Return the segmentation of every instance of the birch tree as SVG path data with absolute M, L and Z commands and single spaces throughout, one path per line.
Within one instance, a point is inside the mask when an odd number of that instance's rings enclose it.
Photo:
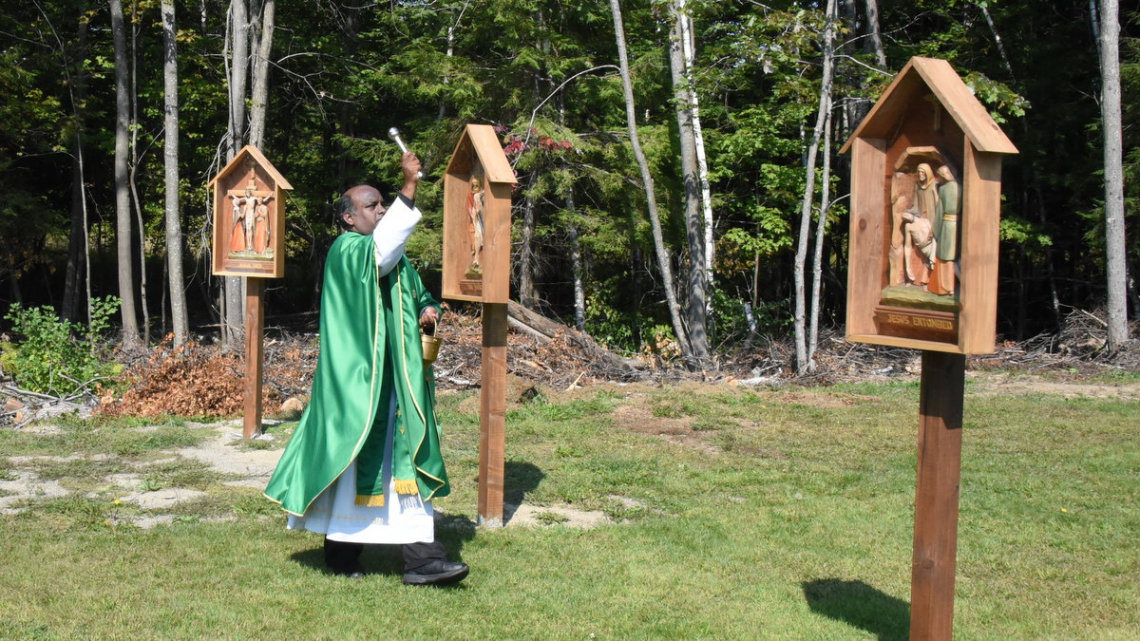
M 163 31 L 164 57 L 164 126 L 165 216 L 166 250 L 172 326 L 175 347 L 183 345 L 188 337 L 188 319 L 183 270 L 182 234 L 179 201 L 179 101 L 175 9 L 174 0 L 162 0 L 161 8 Z
M 1127 308 L 1127 272 L 1124 211 L 1121 92 L 1119 54 L 1119 37 L 1120 29 L 1118 0 L 1100 0 L 1100 63 L 1102 79 L 1101 106 L 1104 137 L 1105 215 L 1108 322 L 1107 348 L 1110 352 L 1119 349 L 1129 338 Z
M 632 150 L 638 164 L 647 201 L 647 206 L 655 248 L 673 328 L 685 360 L 691 362 L 693 355 L 686 331 L 682 323 L 680 306 L 677 301 L 673 276 L 658 214 L 653 181 L 638 135 L 636 120 L 636 108 L 634 100 L 620 4 L 620 0 L 610 0 L 626 111 L 627 123 Z
M 110 0 L 115 66 L 116 100 L 114 170 L 116 213 L 116 239 L 118 264 L 117 271 L 123 325 L 122 345 L 126 348 L 134 349 L 140 346 L 139 331 L 134 293 L 133 260 L 131 249 L 132 230 L 128 178 L 128 129 L 129 107 L 127 55 L 124 20 L 121 0 Z
M 701 360 L 709 358 L 707 327 L 707 267 L 705 260 L 704 224 L 700 212 L 700 194 L 693 119 L 695 102 L 689 70 L 691 57 L 685 53 L 688 30 L 683 25 L 686 21 L 684 0 L 673 0 L 668 6 L 673 19 L 669 50 L 671 76 L 674 92 L 674 106 L 678 127 L 686 225 L 689 256 L 688 266 L 686 315 L 692 356 Z
M 818 113 L 807 155 L 806 172 L 806 182 L 801 210 L 799 234 L 794 266 L 795 306 L 793 318 L 796 350 L 796 370 L 800 373 L 806 373 L 811 366 L 806 337 L 805 312 L 805 277 L 806 259 L 810 234 L 810 226 L 815 187 L 815 170 L 818 152 L 830 108 L 833 71 L 833 45 L 836 1 L 828 0 L 825 12 L 825 23 L 822 36 L 823 42 L 822 74 Z

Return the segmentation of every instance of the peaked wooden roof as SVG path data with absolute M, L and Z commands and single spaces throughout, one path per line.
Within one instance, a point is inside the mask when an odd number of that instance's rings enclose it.
M 291 184 L 280 174 L 269 160 L 261 153 L 259 149 L 251 145 L 245 145 L 234 158 L 213 177 L 206 186 L 211 186 L 222 177 L 239 167 L 247 157 L 251 157 L 270 174 L 277 186 L 286 190 L 293 190 Z
M 500 183 L 514 184 L 517 179 L 502 149 L 502 145 L 492 126 L 483 124 L 467 124 L 463 134 L 457 143 L 447 170 L 449 174 L 452 169 L 452 165 L 458 161 L 458 153 L 465 140 L 469 140 L 483 168 L 485 181 Z
M 978 151 L 1017 154 L 1017 149 L 946 60 L 913 56 L 898 74 L 843 147 L 840 153 L 846 153 L 856 138 L 889 138 L 910 104 L 919 98 L 924 88 L 928 88 Z

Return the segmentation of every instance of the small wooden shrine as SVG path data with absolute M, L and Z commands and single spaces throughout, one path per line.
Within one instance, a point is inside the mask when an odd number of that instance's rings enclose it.
M 213 275 L 266 278 L 281 278 L 284 274 L 284 191 L 293 188 L 255 146 L 247 145 L 208 183 L 214 191 Z
M 507 337 L 507 304 L 509 300 L 511 232 L 511 197 L 515 176 L 492 126 L 467 124 L 444 174 L 444 207 L 442 297 L 449 299 L 481 302 L 483 327 L 480 420 L 478 524 L 498 527 L 504 524 Z
M 949 63 L 943 60 L 915 57 L 903 68 L 842 149 L 853 154 L 847 321 L 847 340 L 960 354 L 992 353 L 995 341 L 1001 164 L 1003 155 L 1018 152 Z
M 442 294 L 444 298 L 489 303 L 507 303 L 509 299 L 511 233 L 510 209 L 512 189 L 516 179 L 496 133 L 491 125 L 467 124 L 456 146 L 443 179 L 444 203 Z

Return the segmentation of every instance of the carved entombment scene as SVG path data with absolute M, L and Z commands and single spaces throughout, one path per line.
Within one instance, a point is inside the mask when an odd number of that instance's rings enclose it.
M 962 135 L 948 118 L 943 118 L 943 108 L 928 94 L 906 119 L 904 131 L 888 149 L 888 195 L 883 216 L 889 237 L 884 244 L 885 281 L 874 314 L 875 325 L 881 334 L 948 342 L 957 342 L 958 328 L 960 265 L 958 248 L 962 195 L 960 165 L 946 150 L 960 148 Z
M 842 152 L 852 154 L 852 182 L 846 330 L 849 341 L 961 354 L 993 353 L 995 332 L 1002 156 L 1018 151 L 951 65 L 945 60 L 915 57 L 900 71 L 845 144 Z
M 956 283 L 958 233 L 961 199 L 961 189 L 957 170 L 949 159 L 933 147 L 910 147 L 898 158 L 891 178 L 889 216 L 890 241 L 888 251 L 889 280 L 882 293 L 882 303 L 949 311 L 957 309 Z

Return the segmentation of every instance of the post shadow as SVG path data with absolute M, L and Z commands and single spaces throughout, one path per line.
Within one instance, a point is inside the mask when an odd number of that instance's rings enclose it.
M 887 594 L 859 580 L 850 581 L 839 579 L 817 579 L 801 584 L 810 609 L 814 612 L 864 630 L 883 640 L 907 639 L 909 635 L 910 607 L 907 602 Z
M 507 525 L 523 502 L 527 493 L 534 491 L 539 485 L 546 475 L 541 469 L 531 463 L 518 461 L 506 461 L 505 466 L 505 474 L 504 511 L 503 524 Z

